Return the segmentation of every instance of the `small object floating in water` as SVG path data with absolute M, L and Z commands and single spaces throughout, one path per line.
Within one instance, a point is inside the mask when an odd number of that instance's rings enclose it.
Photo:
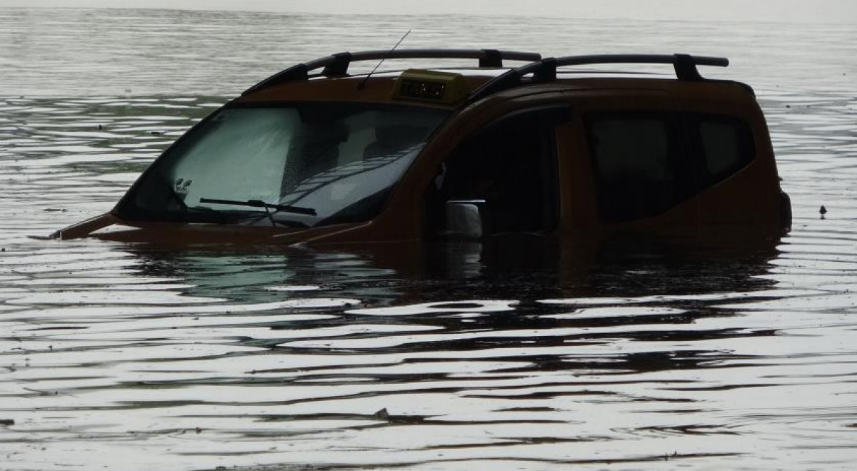
M 825 216 L 828 211 L 824 205 L 822 205 L 819 210 L 820 216 L 821 214 L 821 219 L 825 219 Z
M 0 426 L 10 426 L 15 425 L 15 421 L 12 419 L 0 419 Z

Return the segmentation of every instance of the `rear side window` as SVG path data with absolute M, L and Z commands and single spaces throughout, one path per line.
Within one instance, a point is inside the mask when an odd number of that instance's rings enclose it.
M 586 116 L 587 135 L 598 192 L 598 201 L 601 217 L 606 222 L 619 222 L 654 216 L 681 202 L 693 193 L 694 183 L 692 163 L 686 157 L 677 118 L 674 114 L 660 113 L 597 113 Z
M 755 158 L 755 148 L 751 130 L 748 124 L 744 121 L 732 118 L 703 115 L 693 115 L 689 118 L 691 133 L 695 132 L 702 157 L 701 170 L 703 186 L 710 186 L 728 177 L 748 164 Z

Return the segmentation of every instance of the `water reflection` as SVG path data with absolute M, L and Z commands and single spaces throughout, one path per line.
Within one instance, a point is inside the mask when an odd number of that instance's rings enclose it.
M 601 247 L 520 240 L 490 244 L 390 245 L 353 251 L 197 249 L 178 252 L 133 245 L 106 257 L 79 249 L 50 257 L 52 264 L 35 264 L 31 254 L 11 254 L 1 260 L 6 274 L 2 321 L 15 335 L 3 338 L 7 385 L 13 388 L 1 410 L 16 419 L 4 443 L 60 447 L 84 439 L 96 447 L 129 446 L 141 464 L 160 465 L 171 462 L 169 453 L 156 460 L 146 455 L 140 440 L 169 443 L 174 456 L 197 456 L 204 467 L 222 463 L 338 462 L 342 457 L 369 466 L 453 460 L 496 459 L 497 455 L 542 464 L 578 462 L 567 455 L 570 448 L 593 460 L 593 445 L 606 461 L 633 462 L 661 459 L 661 450 L 652 455 L 645 442 L 666 435 L 682 437 L 683 457 L 736 455 L 735 443 L 716 447 L 695 443 L 694 436 L 741 436 L 700 393 L 772 385 L 753 376 L 702 372 L 749 367 L 767 361 L 723 346 L 774 337 L 775 329 L 746 327 L 724 303 L 788 297 L 765 277 L 776 254 L 774 240 L 767 248 L 717 253 L 667 245 L 631 248 L 619 243 Z M 636 453 L 610 451 L 610 443 L 631 438 Z M 398 450 L 402 456 L 382 459 L 371 450 Z M 628 412 L 658 411 L 630 420 Z

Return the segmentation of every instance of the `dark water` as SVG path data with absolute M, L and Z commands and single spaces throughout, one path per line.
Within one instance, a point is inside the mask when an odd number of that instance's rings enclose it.
M 547 20 L 494 17 L 337 17 L 210 12 L 0 9 L 0 344 L 0 470 L 111 469 L 121 470 L 278 469 L 546 470 L 551 469 L 726 469 L 847 470 L 857 461 L 857 212 L 854 208 L 857 162 L 855 30 L 848 26 L 771 24 L 751 21 L 726 24 Z M 656 241 L 581 243 L 536 240 L 438 246 L 400 245 L 333 251 L 289 249 L 166 249 L 93 241 L 41 241 L 29 239 L 109 209 L 145 166 L 183 130 L 246 86 L 289 63 L 338 50 L 381 48 L 412 27 L 411 46 L 450 45 L 517 47 L 554 53 L 687 51 L 731 56 L 734 68 L 717 73 L 754 84 L 770 123 L 784 184 L 794 201 L 795 230 L 777 242 L 693 248 Z M 822 221 L 817 212 L 822 203 L 830 211 Z

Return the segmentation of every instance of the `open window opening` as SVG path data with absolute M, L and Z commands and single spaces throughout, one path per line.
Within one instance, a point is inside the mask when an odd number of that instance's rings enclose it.
M 533 233 L 550 231 L 556 227 L 558 216 L 557 175 L 555 135 L 556 120 L 550 120 L 547 112 L 532 111 L 508 118 L 488 126 L 467 139 L 451 153 L 438 170 L 438 174 L 426 195 L 426 212 L 427 230 L 430 236 L 444 236 L 474 238 L 511 233 Z

